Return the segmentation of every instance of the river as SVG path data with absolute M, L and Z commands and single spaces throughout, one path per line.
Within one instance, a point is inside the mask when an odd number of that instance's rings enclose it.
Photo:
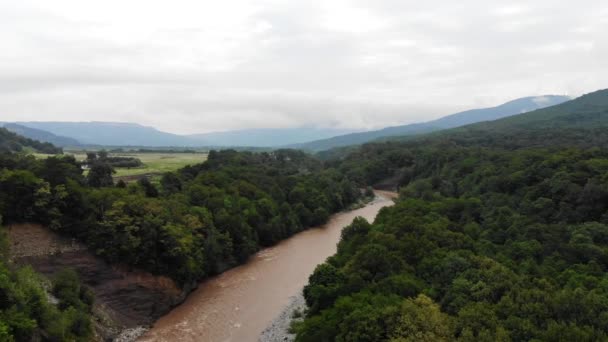
M 350 224 L 355 217 L 360 216 L 371 222 L 382 207 L 391 205 L 396 193 L 376 191 L 377 198 L 362 208 L 333 215 L 326 225 L 309 229 L 293 236 L 272 247 L 263 250 L 252 256 L 248 262 L 202 282 L 196 290 L 180 305 L 158 320 L 150 330 L 137 341 L 173 341 L 238 342 L 257 341 L 261 333 L 289 302 L 290 297 L 298 293 L 307 282 L 309 276 L 317 265 L 336 252 L 336 246 L 339 241 L 342 228 Z

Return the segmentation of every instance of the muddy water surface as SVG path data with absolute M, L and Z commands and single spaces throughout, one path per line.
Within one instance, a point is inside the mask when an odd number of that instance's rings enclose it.
M 309 276 L 317 265 L 336 252 L 336 245 L 339 241 L 342 228 L 351 223 L 356 216 L 363 216 L 371 222 L 381 208 L 392 204 L 395 193 L 377 191 L 377 198 L 365 207 L 356 210 L 335 214 L 328 223 L 320 227 L 304 231 L 270 248 L 264 249 L 252 257 L 247 263 L 201 283 L 196 291 L 190 294 L 185 302 L 157 321 L 152 328 L 138 341 L 174 341 L 237 342 L 257 341 L 261 333 L 264 329 L 289 301 L 290 297 L 298 293 L 307 282 Z

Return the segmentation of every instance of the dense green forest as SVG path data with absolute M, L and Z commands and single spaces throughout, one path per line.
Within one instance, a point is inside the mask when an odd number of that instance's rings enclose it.
M 118 168 L 120 167 L 125 168 L 140 167 L 144 166 L 140 159 L 134 157 L 116 156 L 110 156 L 107 150 L 101 150 L 97 152 L 87 152 L 87 157 L 84 164 L 90 167 L 96 164 L 103 164 L 109 166 L 113 168 Z
M 608 173 L 607 131 L 603 128 L 608 122 L 606 94 L 605 90 L 559 106 L 507 119 L 510 123 L 492 122 L 407 141 L 371 144 L 333 162 L 334 166 L 361 184 L 372 184 L 391 177 L 400 188 L 400 197 L 395 206 L 383 209 L 373 224 L 359 218 L 343 231 L 337 253 L 316 269 L 304 291 L 309 310 L 306 319 L 296 327 L 298 341 L 598 341 L 608 339 Z
M 332 213 L 343 209 L 361 198 L 360 190 L 336 170 L 326 169 L 319 161 L 299 151 L 285 150 L 259 154 L 229 151 L 210 152 L 207 162 L 162 175 L 161 184 L 153 184 L 145 178 L 130 184 L 122 182 L 114 185 L 111 177 L 113 170 L 102 155 L 90 156 L 92 166 L 88 175 L 83 177 L 81 165 L 74 157 L 61 155 L 40 160 L 26 154 L 0 153 L 0 212 L 6 223 L 39 222 L 62 234 L 75 237 L 87 244 L 94 253 L 111 263 L 120 263 L 172 278 L 180 284 L 196 281 L 243 262 L 261 247 L 271 245 L 310 226 L 324 223 Z M 92 295 L 79 284 L 75 273 L 67 271 L 56 278 L 50 290 L 43 279 L 28 268 L 16 269 L 4 259 L 0 264 L 0 340 L 27 340 L 40 336 L 50 341 L 89 340 L 92 331 L 90 316 Z M 58 305 L 49 304 L 48 291 L 59 299 Z M 4 243 L 0 249 L 6 255 L 7 249 Z
M 113 167 L 103 155 L 89 155 L 91 169 L 85 177 L 80 163 L 71 156 L 59 155 L 42 160 L 14 151 L 20 148 L 8 147 L 0 156 L 0 213 L 5 223 L 39 222 L 60 233 L 77 238 L 105 260 L 168 276 L 183 285 L 217 273 L 242 262 L 259 249 L 273 244 L 305 228 L 325 222 L 331 213 L 344 209 L 361 198 L 360 187 L 382 183 L 401 188 L 397 205 L 382 210 L 373 224 L 359 218 L 343 231 L 337 254 L 317 267 L 303 293 L 309 308 L 305 320 L 294 327 L 299 341 L 521 341 L 587 341 L 608 340 L 608 155 L 608 91 L 600 91 L 554 107 L 488 123 L 477 124 L 413 139 L 399 139 L 324 153 L 325 162 L 297 150 L 263 152 L 211 151 L 206 162 L 163 175 L 158 185 L 144 178 L 132 183 L 112 182 Z M 79 284 L 76 273 L 66 270 L 49 283 L 28 268 L 18 269 L 3 256 L 0 266 L 0 335 L 5 339 L 85 340 L 91 337 L 91 294 Z M 7 134 L 9 145 L 39 149 L 36 145 Z M 57 299 L 57 306 L 48 299 L 49 294 Z
M 331 213 L 341 210 L 358 199 L 361 194 L 357 187 L 336 170 L 325 169 L 320 162 L 300 151 L 284 150 L 259 154 L 226 150 L 221 152 L 211 152 L 207 162 L 163 175 L 158 187 L 145 179 L 127 185 L 121 181 L 114 187 L 111 178 L 112 168 L 101 160 L 92 167 L 87 177 L 83 177 L 80 165 L 72 156 L 58 156 L 40 160 L 20 154 L 0 154 L 0 212 L 8 223 L 30 221 L 43 223 L 52 229 L 84 241 L 96 254 L 111 262 L 120 262 L 158 274 L 167 275 L 182 283 L 197 280 L 243 262 L 261 247 L 271 245 L 307 227 L 324 223 Z

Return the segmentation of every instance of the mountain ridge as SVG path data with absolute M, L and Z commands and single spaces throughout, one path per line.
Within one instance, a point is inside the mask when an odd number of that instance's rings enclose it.
M 488 121 L 519 114 L 523 112 L 528 112 L 536 109 L 563 103 L 571 98 L 559 95 L 542 95 L 540 96 L 530 96 L 509 101 L 494 107 L 481 108 L 468 110 L 444 116 L 438 119 L 427 122 L 388 127 L 378 130 L 350 134 L 317 141 L 313 141 L 303 144 L 288 146 L 317 152 L 334 148 L 360 144 L 387 137 L 405 135 L 418 135 L 465 125 L 481 121 Z
M 118 146 L 181 147 L 279 147 L 288 143 L 298 143 L 352 132 L 352 130 L 308 127 L 288 128 L 271 128 L 251 129 L 183 135 L 165 132 L 154 127 L 128 122 L 78 121 L 32 121 L 24 122 L 5 123 L 9 125 L 17 125 L 27 128 L 46 132 L 53 135 L 71 138 L 85 145 Z

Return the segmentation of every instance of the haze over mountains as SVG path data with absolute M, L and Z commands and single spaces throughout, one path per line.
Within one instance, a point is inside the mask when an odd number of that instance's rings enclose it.
M 291 147 L 314 151 L 319 151 L 343 146 L 360 144 L 384 137 L 422 134 L 483 121 L 489 121 L 559 104 L 570 99 L 565 96 L 546 95 L 533 97 L 520 98 L 495 107 L 470 110 L 450 115 L 429 122 L 390 127 L 379 130 L 363 132 L 356 132 L 345 130 L 308 127 L 299 128 L 255 129 L 187 135 L 180 135 L 161 131 L 155 128 L 134 123 L 94 122 L 27 122 L 5 123 L 5 128 L 29 138 L 52 143 L 59 146 L 97 145 L 108 146 L 138 146 L 159 147 L 163 146 L 184 147 L 222 147 L 239 146 L 262 147 Z
M 606 146 L 606 129 L 608 129 L 608 89 L 596 91 L 557 105 L 536 110 L 491 121 L 485 121 L 436 132 L 418 137 L 396 136 L 388 139 L 392 141 L 430 142 L 449 141 L 453 144 L 465 146 L 494 146 L 498 141 L 503 148 L 511 149 L 541 147 L 579 147 L 586 148 L 594 146 Z
M 506 117 L 560 104 L 571 99 L 566 96 L 546 95 L 544 96 L 526 97 L 510 101 L 499 106 L 487 108 L 469 110 L 453 114 L 428 122 L 389 127 L 379 130 L 349 134 L 292 146 L 298 148 L 315 151 L 320 151 L 338 147 L 361 144 L 385 137 L 423 134 L 450 128 L 462 126 L 478 122 L 495 120 Z
M 326 138 L 341 134 L 352 132 L 352 130 L 313 128 L 255 129 L 187 135 L 180 135 L 161 131 L 155 128 L 134 123 L 96 122 L 19 122 L 5 124 L 7 129 L 31 138 L 51 142 L 60 146 L 94 145 L 113 146 L 138 146 L 161 147 L 167 146 L 182 147 L 209 147 L 238 146 L 269 147 L 306 142 L 307 141 Z

